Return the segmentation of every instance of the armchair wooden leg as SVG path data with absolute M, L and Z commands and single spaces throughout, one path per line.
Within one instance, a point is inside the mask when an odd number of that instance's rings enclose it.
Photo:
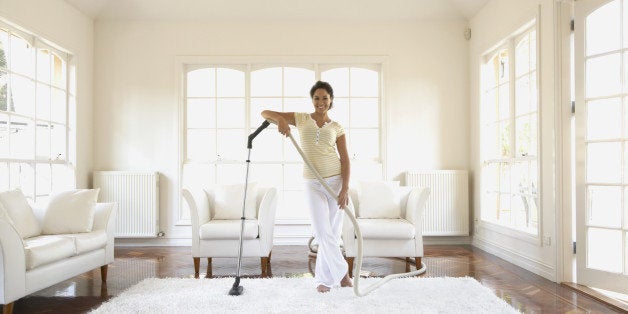
M 267 271 L 267 266 L 269 263 L 269 257 L 261 257 L 261 276 L 262 278 L 266 278 L 268 276 Z
M 198 257 L 193 257 L 194 263 L 194 270 L 195 278 L 199 278 L 200 259 L 199 257 Z
M 417 270 L 419 270 L 421 268 L 422 258 L 420 257 L 415 257 L 415 265 Z
M 108 282 L 107 281 L 107 277 L 108 265 L 104 265 L 100 267 L 101 275 L 101 281 L 104 283 Z
M 266 268 L 267 266 L 267 275 L 268 277 L 272 277 L 271 260 L 272 252 L 269 252 L 267 263 Z
M 353 269 L 354 257 L 345 257 L 346 261 L 348 265 L 348 271 L 349 277 L 353 278 Z
M 207 258 L 208 263 L 207 266 L 206 274 L 206 278 L 211 278 L 213 276 L 212 269 L 212 258 Z
M 3 307 L 3 314 L 12 314 L 14 303 L 15 302 L 10 302 L 12 303 L 4 304 Z

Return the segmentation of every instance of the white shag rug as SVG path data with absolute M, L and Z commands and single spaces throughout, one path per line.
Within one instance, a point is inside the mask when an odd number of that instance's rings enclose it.
M 315 288 L 313 278 L 298 278 L 242 279 L 240 284 L 244 289 L 241 296 L 229 296 L 228 292 L 234 283 L 234 278 L 200 279 L 184 278 L 146 279 L 125 291 L 118 296 L 103 304 L 91 313 L 251 313 L 439 313 L 519 313 L 503 300 L 497 297 L 490 289 L 483 286 L 473 278 L 407 278 L 395 279 L 364 297 L 355 297 L 352 288 L 335 288 L 327 293 L 318 293 Z M 364 289 L 382 278 L 366 278 L 360 280 L 360 288 Z

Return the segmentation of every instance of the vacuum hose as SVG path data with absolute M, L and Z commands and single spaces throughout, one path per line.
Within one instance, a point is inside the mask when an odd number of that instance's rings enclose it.
M 360 291 L 359 286 L 359 281 L 363 258 L 363 241 L 362 234 L 355 216 L 353 213 L 354 209 L 352 204 L 350 201 L 348 206 L 343 208 L 345 213 L 353 224 L 357 240 L 357 250 L 356 269 L 354 273 L 353 284 L 353 290 L 355 295 L 360 297 L 368 295 L 371 292 L 377 289 L 392 279 L 414 276 L 422 274 L 426 271 L 426 265 L 421 261 L 421 267 L 412 272 L 393 274 L 386 276 L 379 281 L 365 288 L 364 291 Z M 314 167 L 304 153 L 290 132 L 289 134 L 289 138 L 307 166 L 331 196 L 332 196 L 337 200 L 337 194 L 329 186 Z

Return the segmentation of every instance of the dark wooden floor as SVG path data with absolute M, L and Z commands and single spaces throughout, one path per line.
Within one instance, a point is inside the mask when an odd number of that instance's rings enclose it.
M 497 296 L 503 299 L 520 311 L 528 313 L 619 313 L 619 312 L 585 295 L 545 279 L 476 248 L 469 246 L 425 246 L 426 257 L 423 259 L 428 271 L 422 276 L 437 277 L 445 276 L 456 277 L 470 276 L 494 291 Z M 186 277 L 194 277 L 193 263 L 189 247 L 117 247 L 115 253 L 115 262 L 109 266 L 107 285 L 101 285 L 99 270 L 94 270 L 35 293 L 15 302 L 14 313 L 83 313 L 95 308 L 105 301 L 117 295 L 145 278 Z M 307 246 L 275 246 L 272 257 L 272 273 L 274 277 L 311 276 L 315 260 L 309 257 Z M 414 270 L 414 265 L 406 264 L 404 260 L 393 258 L 365 258 L 363 266 L 362 276 L 383 276 L 393 273 L 405 272 L 409 266 Z M 237 259 L 213 259 L 213 277 L 234 276 L 236 269 Z M 260 274 L 259 259 L 243 258 L 241 274 L 245 276 L 256 276 Z M 201 259 L 201 276 L 205 276 L 206 259 Z

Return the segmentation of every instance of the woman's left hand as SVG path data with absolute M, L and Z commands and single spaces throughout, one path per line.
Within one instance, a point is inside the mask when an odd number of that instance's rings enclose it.
M 338 204 L 340 208 L 346 208 L 344 207 L 348 206 L 349 200 L 348 191 L 343 189 L 344 190 L 341 190 L 338 196 Z

